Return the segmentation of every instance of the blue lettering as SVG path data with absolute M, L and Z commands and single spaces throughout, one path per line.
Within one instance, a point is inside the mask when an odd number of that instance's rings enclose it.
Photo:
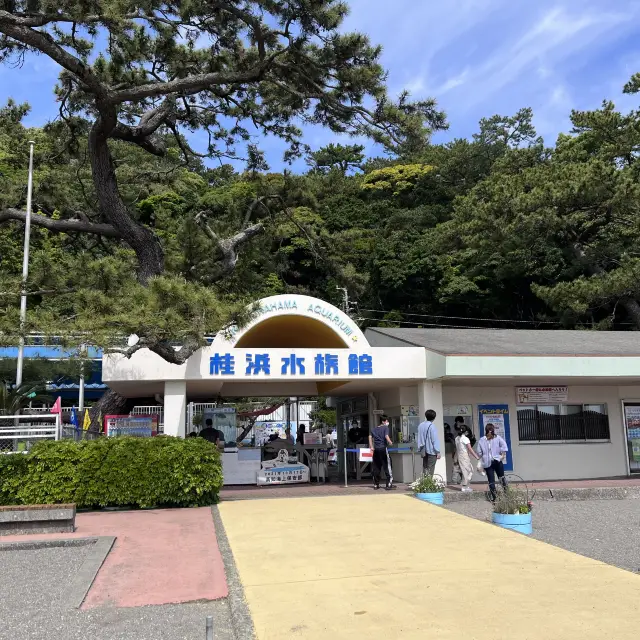
M 297 373 L 304 375 L 305 373 L 305 367 L 304 362 L 305 358 L 300 357 L 296 357 L 295 353 L 290 355 L 290 356 L 282 358 L 282 364 L 281 373 L 284 375 L 288 373 L 290 375 L 294 375 Z
M 338 374 L 338 356 L 331 354 L 317 354 L 314 359 L 315 367 L 315 375 L 323 375 Z
M 210 375 L 235 375 L 235 359 L 230 353 L 222 354 L 216 353 L 215 355 L 210 357 Z
M 261 371 L 266 375 L 270 375 L 270 358 L 269 354 L 255 354 L 255 360 L 253 354 L 246 354 L 246 359 L 247 365 L 245 374 L 250 375 L 258 375 Z
M 370 355 L 362 355 L 350 354 L 348 359 L 349 367 L 349 375 L 373 375 L 372 358 Z

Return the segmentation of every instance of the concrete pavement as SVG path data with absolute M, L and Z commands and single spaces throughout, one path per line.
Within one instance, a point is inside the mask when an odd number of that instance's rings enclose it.
M 636 575 L 464 516 L 397 494 L 281 499 L 222 503 L 219 508 L 260 640 L 348 638 L 418 638 L 494 640 L 600 639 L 605 636 L 621 640 L 635 638 L 633 607 L 640 597 L 640 578 Z

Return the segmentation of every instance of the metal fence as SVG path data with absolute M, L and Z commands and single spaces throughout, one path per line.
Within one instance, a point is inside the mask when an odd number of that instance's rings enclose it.
M 61 436 L 59 417 L 55 414 L 38 413 L 25 415 L 0 415 L 0 454 L 28 452 L 35 443 L 44 439 L 49 440 L 59 440 Z

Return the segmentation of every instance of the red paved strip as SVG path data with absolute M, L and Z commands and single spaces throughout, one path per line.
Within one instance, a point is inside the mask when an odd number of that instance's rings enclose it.
M 116 542 L 100 571 L 82 607 L 87 608 L 109 605 L 128 607 L 217 599 L 229 595 L 223 563 L 218 547 L 210 508 L 82 513 L 76 516 L 76 533 L 29 536 L 3 536 L 1 542 L 109 535 L 117 537 Z

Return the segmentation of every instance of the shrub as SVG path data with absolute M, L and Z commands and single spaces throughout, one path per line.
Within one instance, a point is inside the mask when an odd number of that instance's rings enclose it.
M 411 490 L 415 493 L 439 493 L 443 492 L 445 488 L 445 484 L 440 476 L 431 476 L 424 474 L 410 485 Z
M 74 503 L 79 507 L 92 508 L 110 506 L 152 507 L 161 506 L 179 507 L 208 505 L 216 502 L 222 485 L 222 474 L 220 454 L 214 445 L 200 438 L 183 439 L 161 436 L 153 438 L 118 437 L 76 442 L 72 441 L 40 442 L 26 455 L 2 456 L 9 458 L 24 458 L 24 463 L 12 463 L 16 468 L 14 477 L 21 480 L 7 480 L 11 473 L 4 474 L 0 466 L 0 503 L 37 504 Z
M 26 455 L 18 453 L 14 454 L 0 454 L 0 505 L 15 505 L 20 504 L 18 493 L 19 488 L 21 487 L 28 463 Z
M 527 514 L 531 512 L 532 508 L 532 504 L 528 497 L 528 491 L 512 486 L 508 486 L 505 490 L 499 493 L 493 505 L 493 512 L 500 514 Z

